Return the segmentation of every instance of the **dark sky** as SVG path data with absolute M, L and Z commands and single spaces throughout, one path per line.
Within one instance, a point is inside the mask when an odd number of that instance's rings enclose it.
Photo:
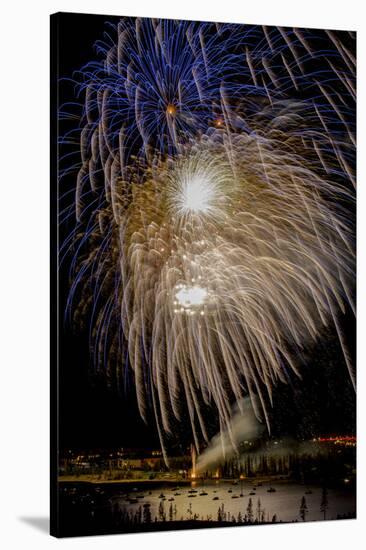
M 138 415 L 134 392 L 122 395 L 114 389 L 108 388 L 105 379 L 91 376 L 91 364 L 87 332 L 73 332 L 69 324 L 64 321 L 65 301 L 69 286 L 67 275 L 68 262 L 60 272 L 60 349 L 59 376 L 60 448 L 106 448 L 118 446 L 135 447 L 157 447 L 158 443 L 154 423 L 147 428 Z M 323 335 L 321 343 L 308 351 L 307 361 L 302 370 L 304 376 L 301 381 L 289 374 L 289 385 L 280 385 L 274 392 L 273 432 L 308 437 L 317 433 L 354 432 L 355 412 L 355 396 L 349 380 L 336 337 L 332 332 Z M 59 75 L 66 77 L 87 62 L 96 57 L 94 42 L 102 37 L 106 21 L 119 20 L 112 17 L 72 14 L 63 14 L 60 18 L 60 46 Z M 354 318 L 348 313 L 342 322 L 350 346 L 354 348 Z M 72 88 L 60 81 L 60 102 L 72 100 Z M 63 181 L 62 190 L 74 189 L 75 181 L 73 176 Z M 72 228 L 73 219 L 61 232 L 61 241 Z
M 75 332 L 64 318 L 65 304 L 69 286 L 67 269 L 70 265 L 67 261 L 60 273 L 60 367 L 59 371 L 60 419 L 60 449 L 71 448 L 130 446 L 157 446 L 157 438 L 154 430 L 147 428 L 138 415 L 134 395 L 122 396 L 115 391 L 106 387 L 105 380 L 99 380 L 92 376 L 92 363 L 90 357 L 88 340 L 86 332 Z M 61 77 L 70 77 L 74 71 L 96 57 L 94 42 L 101 38 L 105 29 L 106 18 L 102 16 L 71 14 L 61 14 L 60 19 L 60 46 L 59 73 Z M 60 96 L 60 103 L 73 100 L 73 89 L 68 83 L 61 80 L 59 84 Z M 75 187 L 75 175 L 63 180 L 61 189 L 63 193 Z M 72 217 L 69 224 L 61 229 L 60 236 L 61 243 L 72 229 L 74 221 Z M 110 16 L 108 22 L 114 19 Z

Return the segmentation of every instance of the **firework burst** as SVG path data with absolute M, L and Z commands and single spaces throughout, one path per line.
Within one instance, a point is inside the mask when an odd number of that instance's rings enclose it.
M 152 407 L 163 448 L 166 434 L 171 434 L 175 420 L 181 420 L 183 403 L 189 414 L 195 444 L 208 439 L 204 407 L 217 409 L 221 428 L 230 432 L 231 407 L 249 393 L 257 416 L 267 418 L 274 384 L 285 380 L 288 367 L 298 373 L 298 358 L 309 343 L 318 339 L 322 328 L 331 322 L 336 328 L 353 384 L 354 374 L 342 333 L 338 315 L 353 304 L 354 254 L 352 211 L 354 181 L 354 60 L 349 44 L 352 40 L 327 32 L 150 20 L 122 20 L 98 48 L 105 60 L 85 66 L 79 90 L 86 95 L 80 146 L 82 162 L 78 173 L 75 202 L 78 224 L 64 246 L 73 253 L 69 310 L 76 301 L 75 317 L 82 320 L 91 311 L 90 338 L 96 365 L 121 386 L 133 371 L 140 414 L 146 421 Z
M 292 152 L 291 142 L 276 129 L 276 137 L 232 136 L 217 131 L 192 146 L 173 163 L 159 168 L 144 185 L 133 187 L 133 197 L 120 228 L 120 245 L 122 281 L 122 324 L 128 344 L 129 357 L 134 370 L 140 414 L 146 419 L 146 395 L 154 395 L 155 416 L 165 432 L 170 433 L 172 417 L 180 418 L 180 403 L 183 392 L 189 411 L 195 442 L 208 437 L 200 404 L 215 405 L 224 429 L 229 429 L 230 412 L 233 401 L 240 403 L 246 393 L 259 397 L 260 406 L 253 400 L 257 415 L 267 418 L 267 403 L 271 402 L 273 385 L 279 380 L 286 382 L 285 365 L 298 372 L 295 358 L 312 340 L 316 341 L 323 327 L 332 320 L 340 332 L 337 315 L 351 299 L 353 266 L 352 234 L 342 202 L 348 201 L 343 189 L 316 174 L 308 163 Z M 345 348 L 345 356 L 353 380 L 353 371 Z M 197 181 L 202 181 L 199 194 L 195 193 Z M 145 370 L 149 364 L 151 376 L 147 381 Z M 194 200 L 186 189 L 192 184 Z

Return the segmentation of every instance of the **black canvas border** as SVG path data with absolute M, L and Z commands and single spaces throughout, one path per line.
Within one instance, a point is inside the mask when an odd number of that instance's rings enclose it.
M 58 101 L 59 45 L 59 13 L 50 15 L 50 535 L 60 538 L 59 513 L 59 504 L 57 482 L 59 439 L 59 409 L 58 374 L 59 363 L 58 342 L 58 321 L 59 307 L 58 284 L 58 174 L 57 166 L 58 152 L 58 125 L 57 121 Z

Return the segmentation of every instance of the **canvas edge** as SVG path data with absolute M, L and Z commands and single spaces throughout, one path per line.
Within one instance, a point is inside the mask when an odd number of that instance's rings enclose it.
M 50 15 L 50 535 L 61 538 L 59 518 L 59 503 L 57 485 L 59 434 L 58 363 L 58 300 L 58 255 L 57 251 L 58 245 L 58 181 L 57 167 L 58 149 L 58 128 L 57 124 L 59 60 L 59 13 Z

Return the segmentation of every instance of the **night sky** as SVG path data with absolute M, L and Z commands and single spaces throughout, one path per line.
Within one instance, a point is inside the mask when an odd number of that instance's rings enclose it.
M 64 318 L 65 302 L 69 288 L 68 273 L 69 257 L 60 271 L 60 342 L 59 375 L 60 449 L 112 448 L 117 446 L 147 448 L 158 447 L 158 441 L 152 417 L 151 425 L 147 427 L 140 418 L 137 410 L 133 387 L 125 393 L 119 392 L 108 384 L 103 375 L 94 375 L 89 349 L 87 328 L 83 330 L 74 330 Z M 289 385 L 280 384 L 274 391 L 274 407 L 272 412 L 273 434 L 309 437 L 319 434 L 355 433 L 355 396 L 336 336 L 331 330 L 323 334 L 318 344 L 308 349 L 302 369 L 303 380 L 299 381 L 293 373 L 288 375 Z M 60 29 L 60 75 L 66 77 L 96 56 L 94 42 L 102 37 L 106 21 L 119 20 L 112 17 L 74 14 L 62 14 Z M 355 323 L 353 316 L 348 312 L 341 321 L 350 349 L 354 349 Z M 72 99 L 72 87 L 61 81 L 59 87 L 61 103 Z M 62 184 L 62 192 L 75 188 L 75 176 L 69 176 Z M 72 217 L 60 233 L 61 242 L 72 228 L 74 223 Z M 215 421 L 213 417 L 213 432 L 215 428 Z

